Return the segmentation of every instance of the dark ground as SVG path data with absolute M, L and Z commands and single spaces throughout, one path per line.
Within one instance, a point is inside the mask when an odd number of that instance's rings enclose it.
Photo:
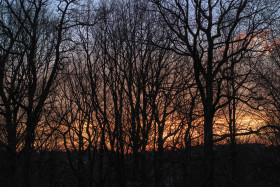
M 94 158 L 92 170 L 93 174 L 89 177 L 90 169 L 88 158 L 88 153 L 83 153 L 83 161 L 79 163 L 76 156 L 73 151 L 69 160 L 68 155 L 64 152 L 42 152 L 33 155 L 30 167 L 30 186 L 89 186 L 90 183 L 93 186 L 120 186 L 119 170 L 120 166 L 118 162 L 117 155 L 107 152 L 103 157 L 102 173 L 100 170 L 100 165 L 98 164 L 100 157 L 100 153 L 91 153 Z M 242 144 L 236 146 L 236 164 L 235 175 L 232 171 L 232 152 L 229 145 L 223 145 L 215 146 L 214 175 L 214 186 L 280 186 L 280 152 L 278 147 L 267 147 L 261 144 Z M 203 170 L 204 172 L 203 161 L 203 147 L 196 146 L 191 148 L 190 153 L 184 150 L 170 151 L 165 151 L 163 155 L 160 164 L 156 157 L 156 162 L 154 162 L 155 155 L 153 151 L 142 154 L 141 158 L 145 163 L 143 167 L 139 169 L 137 174 L 133 173 L 134 169 L 132 162 L 132 155 L 125 155 L 125 180 L 126 186 L 155 186 L 155 176 L 160 174 L 160 186 L 202 186 L 204 180 Z M 1 167 L 0 186 L 23 186 L 23 181 L 24 171 L 21 159 L 19 155 L 16 165 L 16 168 L 12 175 L 8 163 L 9 158 L 2 152 Z M 72 168 L 69 161 L 72 160 Z M 155 166 L 157 169 L 155 173 Z

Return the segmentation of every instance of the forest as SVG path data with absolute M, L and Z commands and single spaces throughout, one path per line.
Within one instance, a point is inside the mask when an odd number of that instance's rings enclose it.
M 22 187 L 43 186 L 59 187 L 68 186 L 103 187 L 140 187 L 231 186 L 280 186 L 280 6 L 280 0 L 17 0 L 0 0 L 0 186 Z

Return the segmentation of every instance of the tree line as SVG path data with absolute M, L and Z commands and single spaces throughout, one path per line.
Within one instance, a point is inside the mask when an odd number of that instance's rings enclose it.
M 216 161 L 219 153 L 215 149 L 215 145 L 230 144 L 230 161 L 228 179 L 228 185 L 238 186 L 238 156 L 237 145 L 249 136 L 253 136 L 254 141 L 264 142 L 275 147 L 274 151 L 278 150 L 279 140 L 279 92 L 279 56 L 279 2 L 275 0 L 208 0 L 181 0 L 163 1 L 159 0 L 121 1 L 29 0 L 1 0 L 0 5 L 0 131 L 1 164 L 2 168 L 0 183 L 10 186 L 56 186 L 66 181 L 67 185 L 86 186 L 155 186 L 176 185 L 167 173 L 176 164 L 166 160 L 174 160 L 183 166 L 181 184 L 193 186 L 191 165 L 194 161 L 193 149 L 202 146 L 199 166 L 202 170 L 199 186 L 214 186 L 217 180 Z M 176 154 L 183 155 L 182 159 L 173 158 Z M 248 119 L 256 120 L 255 124 L 249 124 Z M 59 156 L 60 152 L 64 153 L 63 159 Z

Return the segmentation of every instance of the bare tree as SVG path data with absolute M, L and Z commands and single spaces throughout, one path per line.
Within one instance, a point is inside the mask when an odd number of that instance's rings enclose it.
M 213 146 L 213 121 L 216 111 L 225 106 L 228 102 L 222 102 L 223 95 L 222 92 L 222 84 L 224 80 L 222 73 L 227 66 L 227 62 L 234 56 L 237 64 L 245 56 L 247 51 L 252 47 L 252 40 L 261 32 L 264 27 L 263 20 L 259 15 L 266 10 L 266 6 L 265 1 L 241 1 L 237 0 L 227 1 L 202 1 L 198 0 L 192 1 L 183 1 L 177 0 L 165 2 L 158 0 L 153 1 L 157 10 L 161 15 L 163 24 L 170 30 L 165 39 L 169 39 L 174 43 L 170 49 L 181 55 L 191 57 L 195 76 L 195 80 L 198 87 L 204 110 L 204 137 L 205 159 L 206 164 L 204 185 L 213 186 L 214 176 L 213 162 L 214 157 Z M 232 45 L 234 45 L 234 50 L 230 50 Z
M 62 52 L 61 45 L 65 40 L 65 28 L 67 23 L 66 18 L 68 13 L 68 9 L 72 1 L 59 1 L 57 16 L 52 16 L 48 8 L 51 1 L 1 1 L 1 9 L 5 12 L 1 19 L 1 32 L 4 34 L 2 39 L 7 41 L 7 45 L 1 46 L 1 94 L 2 112 L 5 122 L 9 150 L 14 155 L 17 150 L 23 150 L 25 159 L 24 161 L 26 171 L 22 172 L 25 174 L 25 185 L 29 186 L 29 165 L 30 153 L 34 151 L 35 133 L 36 129 L 41 119 L 43 110 L 49 95 L 55 83 L 57 73 L 61 67 L 62 61 Z

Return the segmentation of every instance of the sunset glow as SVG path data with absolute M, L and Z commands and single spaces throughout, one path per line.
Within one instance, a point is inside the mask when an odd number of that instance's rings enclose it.
M 0 186 L 17 187 L 57 186 L 98 187 L 169 187 L 202 186 L 206 187 L 269 186 L 279 186 L 280 159 L 280 0 L 274 0 L 116 0 L 0 0 Z

